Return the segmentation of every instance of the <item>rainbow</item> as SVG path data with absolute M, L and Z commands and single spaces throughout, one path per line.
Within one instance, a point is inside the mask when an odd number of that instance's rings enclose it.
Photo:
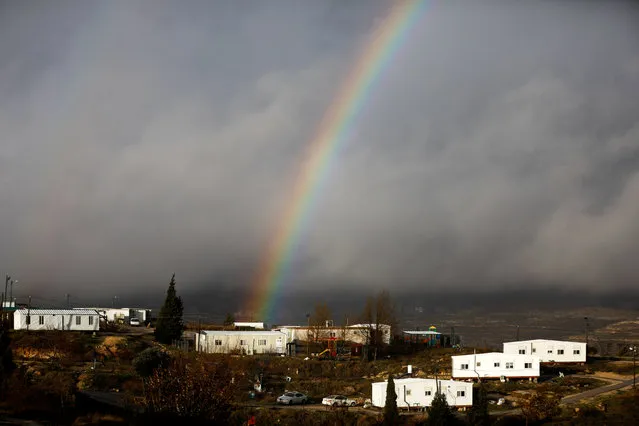
M 330 168 L 340 149 L 347 140 L 357 119 L 363 110 L 376 82 L 383 70 L 389 66 L 395 53 L 399 50 L 410 30 L 421 17 L 426 4 L 426 0 L 396 0 L 393 5 L 389 14 L 373 35 L 370 41 L 327 110 L 315 136 L 311 139 L 299 178 L 296 182 L 291 202 L 282 218 L 274 238 L 270 242 L 260 264 L 253 284 L 250 288 L 252 293 L 245 309 L 263 321 L 267 321 L 271 318 L 278 294 L 290 265 L 302 232 L 329 172 Z

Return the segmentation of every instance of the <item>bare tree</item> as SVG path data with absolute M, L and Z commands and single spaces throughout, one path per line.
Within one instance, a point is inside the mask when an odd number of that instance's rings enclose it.
M 317 303 L 314 311 L 310 318 L 310 327 L 308 335 L 309 335 L 308 339 L 317 342 L 323 339 L 330 337 L 328 333 L 327 326 L 327 322 L 331 320 L 331 311 L 325 303 Z
M 382 290 L 373 297 L 368 297 L 360 319 L 363 328 L 361 330 L 366 344 L 369 348 L 369 358 L 376 359 L 378 351 L 390 341 L 397 323 L 396 318 L 395 311 L 390 294 L 387 290 Z

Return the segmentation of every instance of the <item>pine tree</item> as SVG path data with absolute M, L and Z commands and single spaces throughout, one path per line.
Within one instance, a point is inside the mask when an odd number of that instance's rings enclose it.
M 393 377 L 389 374 L 387 385 L 386 396 L 384 410 L 383 425 L 388 426 L 396 425 L 399 419 L 399 414 L 397 404 L 397 394 L 395 388 Z
M 473 405 L 468 414 L 468 420 L 471 426 L 486 426 L 490 425 L 490 419 L 488 411 L 488 401 L 486 387 L 480 383 L 479 387 L 474 389 Z
M 448 404 L 445 396 L 442 392 L 438 390 L 432 402 L 431 406 L 427 409 L 428 413 L 428 419 L 426 423 L 429 426 L 446 426 L 453 425 L 458 423 L 451 410 Z
M 176 295 L 175 284 L 175 274 L 173 274 L 167 292 L 165 301 L 160 311 L 155 331 L 155 337 L 158 342 L 168 344 L 181 337 L 184 328 L 183 321 L 183 306 L 182 299 Z

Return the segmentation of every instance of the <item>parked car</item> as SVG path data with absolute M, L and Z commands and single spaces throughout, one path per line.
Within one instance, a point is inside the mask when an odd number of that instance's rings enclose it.
M 299 392 L 287 392 L 277 398 L 277 403 L 287 405 L 300 404 L 304 404 L 308 403 L 308 396 Z
M 355 400 L 347 398 L 346 396 L 340 395 L 331 395 L 323 398 L 322 403 L 323 405 L 334 406 L 354 406 L 358 403 Z
M 140 321 L 139 319 L 134 317 L 130 319 L 130 325 L 133 326 L 140 326 Z

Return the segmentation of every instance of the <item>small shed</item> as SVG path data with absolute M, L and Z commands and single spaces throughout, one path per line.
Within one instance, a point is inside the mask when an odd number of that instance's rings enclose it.
M 84 331 L 99 331 L 99 315 L 96 310 L 86 309 L 51 309 L 23 308 L 17 309 L 14 313 L 14 329 L 19 330 L 39 330 Z
M 456 407 L 465 407 L 472 406 L 473 396 L 472 387 L 472 383 L 449 380 L 443 380 L 419 378 L 405 378 L 394 380 L 398 408 L 419 408 L 430 407 L 433 399 L 438 390 L 445 395 L 448 405 Z M 388 381 L 376 382 L 372 384 L 372 396 L 371 401 L 373 406 L 384 408 L 385 405 Z

